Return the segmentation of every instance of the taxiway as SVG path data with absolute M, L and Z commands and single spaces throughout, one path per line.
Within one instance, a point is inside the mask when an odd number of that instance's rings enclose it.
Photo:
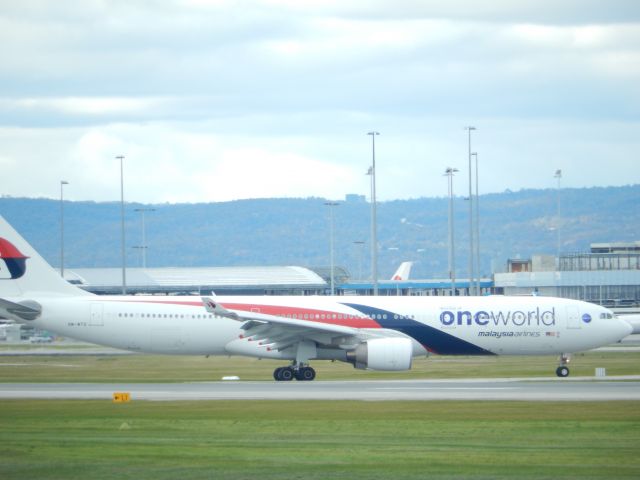
M 601 379 L 590 377 L 567 379 L 505 379 L 356 381 L 272 382 L 237 381 L 217 382 L 126 384 L 102 383 L 10 383 L 0 384 L 0 399 L 99 399 L 110 400 L 115 392 L 128 392 L 133 400 L 170 401 L 191 400 L 352 400 L 375 401 L 475 400 L 494 401 L 584 401 L 640 400 L 640 378 L 634 377 L 608 377 Z

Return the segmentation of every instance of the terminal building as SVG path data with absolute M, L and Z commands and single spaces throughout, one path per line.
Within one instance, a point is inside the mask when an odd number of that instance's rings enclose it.
M 450 279 L 412 279 L 404 281 L 382 280 L 378 281 L 378 295 L 383 296 L 450 296 L 453 289 L 456 296 L 468 296 L 475 287 L 477 282 L 472 283 L 467 279 L 459 279 L 452 283 Z M 338 285 L 337 294 L 342 295 L 373 295 L 374 287 L 371 282 L 349 282 Z M 487 278 L 481 278 L 479 284 L 481 295 L 496 293 L 495 291 L 493 279 Z
M 193 295 L 209 295 L 213 294 L 226 295 L 317 295 L 326 293 L 327 283 L 319 274 L 310 269 L 296 266 L 267 266 L 263 267 L 204 267 L 182 268 L 126 268 L 126 294 Z M 77 269 L 65 269 L 64 276 L 67 281 L 92 293 L 103 295 L 122 294 L 122 268 L 79 268 Z
M 640 307 L 640 242 L 626 243 L 593 243 L 589 252 L 562 255 L 558 258 L 546 255 L 536 255 L 529 259 L 513 259 L 508 261 L 506 273 L 496 273 L 490 278 L 479 279 L 480 294 L 529 295 L 555 296 L 588 301 L 610 307 Z M 127 268 L 127 294 L 208 295 L 212 293 L 220 295 L 325 295 L 330 293 L 330 267 L 271 266 L 265 267 Z M 118 268 L 65 269 L 65 279 L 95 294 L 120 294 L 122 290 L 122 271 Z M 448 279 L 411 279 L 405 281 L 379 280 L 378 295 L 452 296 L 452 282 Z M 335 266 L 334 273 L 336 295 L 372 295 L 374 290 L 373 282 L 353 281 L 347 269 Z M 454 289 L 456 295 L 469 295 L 473 288 L 468 279 L 455 280 Z
M 543 255 L 534 256 L 529 260 L 509 260 L 507 273 L 494 273 L 494 288 L 507 295 L 537 294 L 583 300 L 609 307 L 640 307 L 640 241 L 629 243 L 592 243 L 590 251 L 585 253 L 565 254 L 557 258 Z
M 330 295 L 331 271 L 329 267 L 272 266 L 268 267 L 204 267 L 182 268 L 126 268 L 126 294 L 167 295 L 284 295 Z M 122 293 L 122 270 L 118 268 L 66 268 L 64 276 L 67 281 L 89 292 L 100 295 L 117 295 Z M 451 296 L 452 282 L 448 279 L 416 279 L 407 281 L 379 280 L 377 293 L 382 296 Z M 352 281 L 349 270 L 337 265 L 334 269 L 335 294 L 344 296 L 373 295 L 374 287 L 372 282 Z M 453 285 L 456 295 L 469 295 L 470 283 L 468 279 L 457 279 Z M 484 278 L 480 280 L 481 294 L 495 293 L 493 279 Z

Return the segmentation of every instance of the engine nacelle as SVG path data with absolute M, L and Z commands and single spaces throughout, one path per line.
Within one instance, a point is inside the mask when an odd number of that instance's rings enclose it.
M 413 350 L 412 341 L 407 338 L 383 338 L 368 340 L 358 345 L 354 350 L 347 352 L 347 361 L 353 364 L 356 369 L 368 369 L 386 371 L 396 371 L 409 370 L 411 367 Z

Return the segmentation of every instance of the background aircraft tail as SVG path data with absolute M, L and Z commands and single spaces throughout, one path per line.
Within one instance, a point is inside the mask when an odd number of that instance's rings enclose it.
M 408 262 L 404 262 L 400 264 L 399 268 L 397 270 L 391 278 L 391 280 L 396 281 L 405 281 L 409 279 L 410 273 L 413 263 L 409 261 Z
M 68 283 L 37 253 L 29 243 L 14 230 L 4 218 L 0 215 L 0 298 L 17 297 L 31 295 L 35 293 L 49 295 L 90 295 L 90 294 Z

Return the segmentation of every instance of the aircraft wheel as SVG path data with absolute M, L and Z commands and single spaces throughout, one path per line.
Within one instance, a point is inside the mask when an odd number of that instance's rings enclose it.
M 283 367 L 280 373 L 280 380 L 283 381 L 290 381 L 292 380 L 294 376 L 294 372 L 292 368 L 288 367 Z
M 294 376 L 294 372 L 292 368 L 288 367 L 279 367 L 281 368 L 277 368 L 274 372 L 274 378 L 278 381 L 290 381 L 292 380 Z
M 569 368 L 565 366 L 559 366 L 556 370 L 556 375 L 559 377 L 565 377 L 569 376 Z
M 300 381 L 311 381 L 315 379 L 316 374 L 314 369 L 310 367 L 301 367 L 296 374 L 296 379 Z
M 311 367 L 306 367 L 303 371 L 303 372 L 302 376 L 304 381 L 311 381 L 315 379 L 316 374 L 315 370 Z

